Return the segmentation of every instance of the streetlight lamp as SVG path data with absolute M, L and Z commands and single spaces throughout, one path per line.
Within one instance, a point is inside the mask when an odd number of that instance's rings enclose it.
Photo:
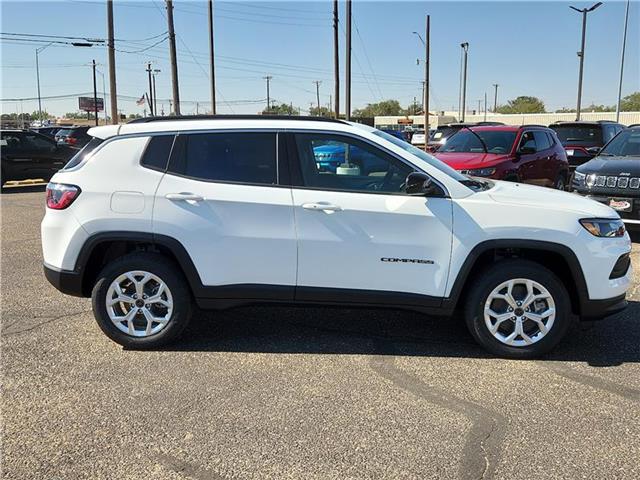
M 37 82 L 38 104 L 38 116 L 41 126 L 42 124 L 42 118 L 41 95 L 40 87 L 39 70 L 39 54 L 47 48 L 57 42 L 51 42 L 43 46 L 35 49 L 36 65 Z M 71 42 L 70 44 L 75 47 L 92 47 L 94 43 L 86 42 Z
M 603 2 L 599 2 L 588 8 L 579 9 L 571 5 L 570 8 L 582 14 L 583 17 L 582 22 L 582 29 L 581 50 L 577 54 L 580 59 L 578 87 L 577 107 L 576 112 L 576 120 L 580 120 L 583 76 L 586 30 L 587 14 L 601 6 Z

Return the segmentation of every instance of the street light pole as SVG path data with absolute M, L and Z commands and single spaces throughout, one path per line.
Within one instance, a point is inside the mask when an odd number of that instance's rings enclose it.
M 602 5 L 601 1 L 588 8 L 579 9 L 570 5 L 570 8 L 582 14 L 582 28 L 581 49 L 577 56 L 580 58 L 579 70 L 577 103 L 576 114 L 576 120 L 580 120 L 583 78 L 583 73 L 585 49 L 586 32 L 587 18 L 587 14 Z
M 51 45 L 52 45 L 52 42 L 42 47 L 36 48 L 35 52 L 36 62 L 37 85 L 38 101 L 38 118 L 42 126 L 42 118 L 41 95 L 40 85 L 39 72 L 39 53 Z
M 624 66 L 624 62 L 626 45 L 627 27 L 628 21 L 630 0 L 627 0 L 625 12 L 625 18 L 623 34 L 623 39 L 621 55 L 620 73 L 619 82 L 618 94 L 616 108 L 616 122 L 620 121 L 619 120 L 620 114 L 620 109 L 622 89 L 623 76 Z
M 496 113 L 497 107 L 498 92 L 498 88 L 499 84 L 493 84 L 495 90 L 494 97 L 494 104 L 493 113 Z
M 152 72 L 152 79 L 153 101 L 153 110 L 155 115 L 158 115 L 157 104 L 156 83 L 156 74 L 161 72 L 162 71 L 158 69 L 154 69 Z
M 92 60 L 93 85 L 93 89 L 94 97 L 93 95 L 94 103 L 94 115 L 95 125 L 98 126 L 98 110 L 97 97 L 96 74 L 96 64 L 95 60 Z
M 467 75 L 467 71 L 468 53 L 469 43 L 465 42 L 460 45 L 463 50 L 464 59 L 463 60 L 463 82 L 462 89 L 461 112 L 461 121 L 463 122 L 465 121 L 466 105 L 466 97 Z
M 148 74 L 149 100 L 149 108 L 151 116 L 155 115 L 154 114 L 154 104 L 153 99 L 154 97 L 153 92 L 152 79 L 152 75 L 151 62 L 147 63 L 147 68 L 146 70 Z

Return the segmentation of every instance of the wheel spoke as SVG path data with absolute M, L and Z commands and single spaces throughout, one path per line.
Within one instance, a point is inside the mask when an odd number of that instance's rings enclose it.
M 127 295 L 118 295 L 117 297 L 113 298 L 111 298 L 108 302 L 108 306 L 112 306 L 118 303 L 123 303 L 132 304 L 136 301 L 132 298 Z

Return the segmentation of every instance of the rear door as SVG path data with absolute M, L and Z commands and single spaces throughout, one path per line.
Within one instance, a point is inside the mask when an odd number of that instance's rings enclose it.
M 555 163 L 553 158 L 554 154 L 553 150 L 553 146 L 546 132 L 542 130 L 536 130 L 533 132 L 536 143 L 536 156 L 535 160 L 536 164 L 534 168 L 535 176 L 535 184 L 543 186 L 550 186 L 554 185 L 555 178 L 557 174 Z
M 24 143 L 30 153 L 33 163 L 33 170 L 32 174 L 39 178 L 47 179 L 64 166 L 65 161 L 60 154 L 56 142 L 43 135 L 33 132 L 26 132 L 23 136 Z
M 212 298 L 265 298 L 292 300 L 296 277 L 297 248 L 290 187 L 279 186 L 281 172 L 278 163 L 278 134 L 274 131 L 214 131 L 199 133 L 178 134 L 174 145 L 167 173 L 163 177 L 157 190 L 153 215 L 153 230 L 155 234 L 167 236 L 179 241 L 191 257 L 206 291 L 201 292 L 201 296 Z
M 2 182 L 8 180 L 19 180 L 29 178 L 36 166 L 33 155 L 25 141 L 23 132 L 2 132 L 0 142 L 0 149 L 2 156 L 2 171 L 4 175 Z
M 518 176 L 520 181 L 526 183 L 536 184 L 536 180 L 539 176 L 539 174 L 536 170 L 537 166 L 536 162 L 538 157 L 536 142 L 533 131 L 528 130 L 523 132 L 520 138 L 517 151 L 518 153 Z

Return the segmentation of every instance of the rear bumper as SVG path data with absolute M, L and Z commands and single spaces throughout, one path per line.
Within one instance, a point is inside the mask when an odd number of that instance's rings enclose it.
M 69 295 L 81 297 L 84 297 L 82 290 L 82 277 L 79 272 L 58 269 L 45 263 L 43 266 L 46 279 L 58 290 L 63 293 Z
M 581 320 L 589 321 L 602 319 L 620 312 L 624 310 L 628 305 L 625 294 L 619 296 L 607 299 L 597 300 L 588 300 L 583 303 L 582 310 Z

